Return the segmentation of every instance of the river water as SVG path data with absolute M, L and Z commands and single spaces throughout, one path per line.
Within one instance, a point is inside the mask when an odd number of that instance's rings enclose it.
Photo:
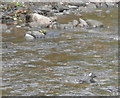
M 80 96 L 91 95 L 91 96 L 95 95 L 99 96 L 100 95 L 117 95 L 118 93 L 117 88 L 118 90 L 118 13 L 116 9 L 111 9 L 111 13 L 108 14 L 103 11 L 101 14 L 97 12 L 95 13 L 83 14 L 84 19 L 95 19 L 100 21 L 105 24 L 105 28 L 101 29 L 95 29 L 89 30 L 85 32 L 62 32 L 60 37 L 56 38 L 50 38 L 42 39 L 34 41 L 26 41 L 24 38 L 24 34 L 26 31 L 22 28 L 15 28 L 12 32 L 7 34 L 3 32 L 2 51 L 2 92 L 3 96 L 28 96 L 32 95 L 43 96 Z M 79 83 L 80 76 L 84 77 L 92 72 L 97 76 L 95 83 Z M 69 21 L 73 19 L 73 17 L 77 19 L 79 16 L 70 15 L 61 17 L 60 16 L 59 22 L 63 23 Z

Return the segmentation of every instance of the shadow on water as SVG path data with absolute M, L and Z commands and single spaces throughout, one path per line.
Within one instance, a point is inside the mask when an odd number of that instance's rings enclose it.
M 21 28 L 14 28 L 13 32 L 8 34 L 3 33 L 3 43 L 2 41 L 3 47 L 2 53 L 3 67 L 3 95 L 9 95 L 13 96 L 18 95 L 36 95 L 40 96 L 45 95 L 83 95 L 117 95 L 118 80 L 117 76 L 118 72 L 117 70 L 118 66 L 117 57 L 118 51 L 118 47 L 117 40 L 114 39 L 114 35 L 117 36 L 117 29 L 106 28 L 105 30 L 98 31 L 102 33 L 93 32 L 89 32 L 63 33 L 61 37 L 57 38 L 45 39 L 29 42 L 24 40 L 24 35 L 25 31 Z M 114 8 L 113 12 L 112 10 L 109 16 L 103 12 L 101 17 L 96 14 L 97 13 L 87 14 L 83 15 L 84 18 L 96 19 L 102 21 L 106 25 L 111 26 L 117 28 L 117 13 Z M 85 77 L 83 75 L 92 72 L 97 74 L 96 83 L 85 83 L 81 84 L 78 82 L 81 76 Z M 67 21 L 71 20 L 73 16 L 66 16 Z M 62 17 L 59 21 L 63 22 Z M 79 18 L 76 16 L 77 20 Z

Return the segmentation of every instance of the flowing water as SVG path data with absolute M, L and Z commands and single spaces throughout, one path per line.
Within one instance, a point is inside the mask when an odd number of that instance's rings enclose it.
M 61 36 L 57 38 L 50 38 L 42 39 L 34 41 L 26 41 L 24 38 L 24 34 L 26 31 L 22 28 L 15 28 L 12 32 L 7 34 L 3 32 L 2 38 L 3 36 L 2 47 L 3 47 L 2 52 L 2 86 L 3 84 L 2 92 L 3 96 L 28 96 L 32 95 L 43 96 L 49 96 L 47 95 L 54 96 L 71 95 L 71 96 L 94 95 L 117 95 L 118 83 L 118 25 L 118 14 L 116 9 L 111 9 L 111 13 L 107 14 L 103 11 L 100 16 L 96 11 L 96 13 L 86 14 L 83 15 L 84 19 L 95 19 L 103 22 L 106 27 L 102 29 L 98 29 L 90 30 L 87 32 L 61 32 Z M 80 78 L 82 76 L 89 74 L 90 72 L 95 73 L 97 77 L 96 78 L 96 83 L 81 83 L 77 82 Z M 72 16 L 68 16 L 60 17 L 59 21 L 62 23 L 71 20 L 73 16 L 74 18 L 78 19 L 78 16 L 70 15 Z

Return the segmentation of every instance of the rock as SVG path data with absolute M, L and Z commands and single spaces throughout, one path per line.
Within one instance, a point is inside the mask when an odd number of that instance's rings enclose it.
M 64 15 L 68 15 L 72 12 L 69 10 L 64 10 L 63 13 Z
M 44 38 L 46 34 L 47 33 L 43 33 L 38 31 L 28 31 L 27 33 L 26 31 L 25 38 L 27 40 L 33 40 L 39 38 Z
M 79 1 L 81 2 L 71 2 L 67 4 L 73 6 L 79 6 L 77 7 L 81 6 L 85 6 L 86 4 L 86 2 L 81 0 Z
M 59 16 L 65 14 L 62 12 L 57 12 L 59 13 L 54 13 L 55 16 Z
M 72 23 L 75 28 L 79 23 L 77 20 L 73 20 Z
M 52 20 L 48 17 L 35 13 L 30 15 L 32 16 L 32 21 L 35 22 L 39 23 L 41 26 L 45 26 L 45 27 L 49 26 L 52 22 Z
M 88 5 L 84 7 L 82 6 L 77 9 L 81 11 L 81 12 L 90 13 L 95 11 L 96 9 L 96 5 L 91 3 L 88 3 L 90 4 L 86 4 Z
M 106 3 L 102 2 L 100 2 L 102 3 L 98 2 L 96 3 L 95 3 L 97 8 L 108 8 L 108 5 Z
M 36 39 L 47 38 L 52 38 L 50 37 L 54 38 L 59 36 L 61 34 L 59 32 L 49 31 L 41 30 L 39 31 L 30 31 L 26 32 L 25 37 L 25 39 L 31 41 Z
M 50 18 L 52 22 L 57 21 L 57 17 L 53 16 L 55 17 L 50 17 Z
M 79 26 L 82 27 L 88 27 L 88 23 L 86 21 L 81 18 L 79 18 L 80 23 Z
M 71 5 L 68 5 L 68 8 L 71 9 L 77 9 L 79 7 L 77 6 L 72 5 L 74 6 Z
M 103 23 L 96 20 L 88 19 L 86 21 L 90 27 L 95 27 L 93 28 L 99 27 L 103 27 Z
M 62 29 L 69 30 L 74 28 L 72 23 L 70 24 L 71 23 L 67 24 L 61 24 L 60 27 Z
M 25 35 L 25 39 L 31 41 L 35 39 L 35 36 L 32 35 L 30 31 L 28 31 Z
M 58 3 L 59 4 L 55 4 L 53 7 L 53 9 L 59 10 L 59 12 L 63 12 L 64 10 L 68 10 L 69 8 L 68 7 Z
M 50 8 L 46 7 L 42 7 L 44 6 L 41 7 L 37 10 L 39 10 L 43 12 L 50 12 Z
M 116 6 L 116 3 L 114 2 L 106 2 L 106 4 L 109 8 L 112 7 Z

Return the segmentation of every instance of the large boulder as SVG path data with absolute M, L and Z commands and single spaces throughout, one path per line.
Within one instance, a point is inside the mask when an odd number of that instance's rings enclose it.
M 31 14 L 32 21 L 35 22 L 39 23 L 39 25 L 47 27 L 48 26 L 49 26 L 52 22 L 51 18 L 45 16 L 35 13 L 33 14 Z

